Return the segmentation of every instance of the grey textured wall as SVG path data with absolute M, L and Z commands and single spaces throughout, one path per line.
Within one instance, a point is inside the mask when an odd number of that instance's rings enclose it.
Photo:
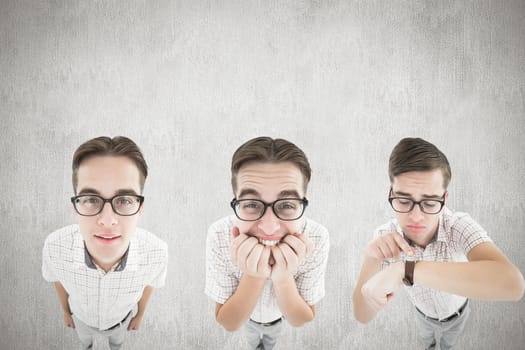
M 158 234 L 171 247 L 167 286 L 155 292 L 141 330 L 129 336 L 125 349 L 239 349 L 243 336 L 224 332 L 213 319 L 213 304 L 203 295 L 205 230 L 213 220 L 230 213 L 229 160 L 236 147 L 253 136 L 266 135 L 291 139 L 306 150 L 314 170 L 307 215 L 325 224 L 331 232 L 332 248 L 328 268 L 326 298 L 319 304 L 317 320 L 300 329 L 287 328 L 278 349 L 417 349 L 414 316 L 404 291 L 368 326 L 353 321 L 351 297 L 365 247 L 374 229 L 392 215 L 387 202 L 387 157 L 400 137 L 419 136 L 436 143 L 448 156 L 453 169 L 449 207 L 471 213 L 489 232 L 492 238 L 521 271 L 525 271 L 524 239 L 525 217 L 525 146 L 525 1 L 204 1 L 1 1 L 0 9 L 0 176 L 2 183 L 0 250 L 1 349 L 73 349 L 78 345 L 75 333 L 65 328 L 53 286 L 42 279 L 40 272 L 41 249 L 46 234 L 75 220 L 68 199 L 71 195 L 70 164 L 73 151 L 84 140 L 101 135 L 128 135 L 142 147 L 152 171 L 146 185 L 147 206 L 142 226 Z M 473 313 L 458 349 L 522 349 L 525 342 L 525 301 L 514 303 L 472 301 Z

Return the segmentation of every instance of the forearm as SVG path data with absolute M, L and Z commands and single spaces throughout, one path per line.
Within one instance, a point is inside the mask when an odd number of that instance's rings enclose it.
M 523 295 L 523 277 L 518 269 L 511 264 L 505 261 L 483 260 L 478 261 L 460 262 L 437 262 L 421 261 L 416 264 L 414 272 L 414 283 L 430 288 L 475 299 L 484 300 L 519 300 Z
M 282 281 L 274 282 L 273 285 L 276 296 L 278 306 L 283 315 L 290 325 L 297 327 L 313 320 L 315 315 L 313 306 L 308 305 L 301 296 L 298 291 L 294 278 L 291 275 Z
M 368 303 L 365 298 L 362 292 L 362 288 L 365 283 L 373 276 L 377 273 L 381 271 L 381 262 L 378 260 L 367 256 L 364 260 L 361 270 L 353 295 L 353 304 L 354 316 L 356 320 L 362 323 L 367 323 L 375 317 L 377 313 Z
M 154 289 L 154 287 L 150 286 L 146 286 L 144 289 L 142 296 L 137 305 L 138 311 L 137 309 L 137 314 L 134 316 L 137 317 L 142 318 L 144 314 Z
M 63 313 L 65 314 L 72 315 L 69 305 L 68 301 L 69 295 L 65 289 L 59 281 L 55 282 L 54 283 L 57 294 Z
M 264 287 L 266 279 L 254 277 L 244 274 L 241 278 L 236 291 L 223 305 L 217 304 L 216 313 L 216 319 L 227 331 L 234 331 L 239 329 L 247 320 L 250 316 Z

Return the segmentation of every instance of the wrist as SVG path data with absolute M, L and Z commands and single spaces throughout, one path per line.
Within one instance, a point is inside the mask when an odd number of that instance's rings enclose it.
M 292 275 L 291 274 L 287 274 L 283 276 L 275 276 L 277 277 L 272 276 L 272 281 L 274 288 L 282 288 L 290 285 L 291 284 L 295 285 L 295 281 Z

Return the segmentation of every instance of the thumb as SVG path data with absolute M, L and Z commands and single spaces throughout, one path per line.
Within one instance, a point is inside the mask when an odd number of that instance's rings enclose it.
M 240 232 L 238 227 L 234 226 L 233 228 L 232 226 L 231 232 L 233 237 L 235 238 L 240 235 Z

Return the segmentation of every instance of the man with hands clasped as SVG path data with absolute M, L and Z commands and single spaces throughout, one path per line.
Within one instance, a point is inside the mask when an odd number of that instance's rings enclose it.
M 281 333 L 283 318 L 292 326 L 300 326 L 315 318 L 315 305 L 325 295 L 324 278 L 329 248 L 328 232 L 323 226 L 303 216 L 307 205 L 306 192 L 311 173 L 308 161 L 303 151 L 289 141 L 264 137 L 259 137 L 248 141 L 237 149 L 232 158 L 232 185 L 235 197 L 230 204 L 235 214 L 221 219 L 210 226 L 207 237 L 206 260 L 206 282 L 205 293 L 216 302 L 215 315 L 217 321 L 228 331 L 235 331 L 243 327 L 251 349 L 272 349 Z
M 440 349 L 449 349 L 453 347 L 462 331 L 470 313 L 468 298 L 484 300 L 520 300 L 524 291 L 524 281 L 521 273 L 495 245 L 481 226 L 465 213 L 451 211 L 445 205 L 449 194 L 447 189 L 451 176 L 451 170 L 446 156 L 432 144 L 419 138 L 404 138 L 396 145 L 390 157 L 389 170 L 391 185 L 389 192 L 389 200 L 397 218 L 376 229 L 375 238 L 366 246 L 365 257 L 353 296 L 355 319 L 366 324 L 392 299 L 397 289 L 404 284 L 409 297 L 414 306 L 419 337 L 425 349 L 434 349 L 436 345 L 435 331 L 441 332 Z

